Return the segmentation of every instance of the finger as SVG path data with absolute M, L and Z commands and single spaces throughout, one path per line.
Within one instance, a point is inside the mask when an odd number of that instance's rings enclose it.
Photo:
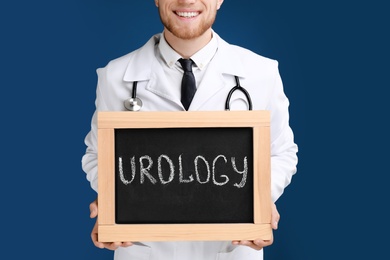
M 110 250 L 115 250 L 120 247 L 128 247 L 133 245 L 133 243 L 131 242 L 114 242 L 110 243 L 104 243 L 104 247 Z
M 272 218 L 271 226 L 273 230 L 277 230 L 278 228 L 279 219 L 277 218 L 273 219 Z
M 245 240 L 236 240 L 231 242 L 233 243 L 231 244 L 236 245 L 243 245 L 251 247 L 257 250 L 259 250 L 265 246 L 266 246 L 266 242 L 262 240 L 257 240 L 253 241 Z M 256 241 L 256 243 L 254 242 Z
M 131 242 L 106 242 L 104 243 L 96 241 L 94 243 L 96 247 L 101 248 L 101 249 L 105 248 L 109 250 L 115 250 L 120 247 L 128 247 L 133 245 L 133 243 Z
M 238 244 L 245 246 L 247 246 L 255 250 L 261 250 L 265 245 L 264 241 L 261 241 L 263 242 L 258 244 L 260 245 L 255 244 L 254 241 L 243 240 Z
M 98 241 L 98 235 L 97 220 L 96 220 L 95 224 L 91 232 L 91 239 L 95 246 L 102 249 L 105 247 L 104 243 Z
M 95 246 L 101 249 L 105 248 L 105 247 L 104 243 L 98 241 L 98 234 L 96 232 L 92 232 L 91 234 L 91 238 Z
M 90 212 L 90 218 L 94 218 L 98 215 L 98 211 L 97 200 L 93 201 L 89 206 Z
M 263 248 L 269 246 L 273 244 L 273 238 L 269 239 L 271 240 L 264 240 L 258 239 L 253 241 L 254 245 L 256 245 L 258 247 Z
M 97 248 L 104 249 L 106 247 L 104 243 L 96 241 L 95 240 L 94 244 Z
M 240 245 L 247 246 L 251 248 L 256 250 L 260 250 L 264 248 L 273 244 L 273 237 L 272 235 L 270 240 L 265 240 L 257 239 L 253 241 L 247 240 L 236 240 L 232 241 L 232 244 L 235 245 Z
M 277 209 L 275 204 L 272 204 L 272 208 L 271 221 L 271 225 L 272 229 L 277 230 L 278 228 L 278 224 L 280 220 L 280 215 Z
M 119 247 L 127 247 L 132 245 L 132 243 L 130 242 L 101 242 L 97 241 L 97 235 L 96 233 L 92 233 L 93 237 L 92 239 L 95 246 L 101 249 L 105 248 L 109 250 L 115 250 Z
M 128 247 L 133 245 L 133 243 L 131 242 L 122 242 L 121 248 L 122 247 Z
M 110 250 L 115 250 L 120 246 L 121 246 L 122 243 L 120 242 L 113 242 L 111 243 L 103 243 L 105 244 L 105 248 L 109 249 Z

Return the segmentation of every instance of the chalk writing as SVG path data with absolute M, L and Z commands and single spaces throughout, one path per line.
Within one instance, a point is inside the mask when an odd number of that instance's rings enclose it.
M 212 183 L 217 186 L 223 186 L 229 183 L 230 179 L 226 172 L 242 175 L 240 183 L 234 183 L 233 186 L 239 188 L 245 187 L 248 173 L 248 165 L 246 155 L 243 159 L 243 169 L 239 170 L 236 164 L 236 158 L 231 156 L 229 165 L 228 160 L 225 155 L 217 155 L 212 161 L 212 167 L 210 167 L 209 161 L 204 156 L 200 155 L 196 156 L 193 162 L 195 178 L 191 172 L 186 179 L 184 176 L 183 169 L 182 154 L 177 158 L 178 164 L 178 179 L 179 183 L 190 183 L 195 181 L 200 184 Z M 153 177 L 152 171 L 154 163 L 152 158 L 147 155 L 140 156 L 138 160 L 140 181 L 140 184 L 144 184 L 148 180 L 151 184 L 155 184 L 159 183 L 163 185 L 171 183 L 176 178 L 177 169 L 173 160 L 167 154 L 162 154 L 157 159 L 157 176 Z M 132 156 L 130 159 L 130 165 L 131 173 L 127 174 L 124 170 L 122 157 L 118 157 L 118 166 L 119 178 L 124 185 L 128 185 L 134 182 L 137 172 L 136 157 Z M 225 167 L 230 167 L 231 171 L 219 172 L 218 169 L 221 164 Z M 163 162 L 167 163 L 169 170 L 169 174 L 165 173 L 162 166 Z M 126 177 L 128 176 L 132 177 L 129 179 Z

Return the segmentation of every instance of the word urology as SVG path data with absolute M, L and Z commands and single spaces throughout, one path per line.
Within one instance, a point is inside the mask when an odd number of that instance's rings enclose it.
M 236 162 L 236 157 L 231 157 L 229 161 L 225 155 L 219 155 L 209 162 L 203 155 L 197 155 L 191 164 L 191 168 L 183 172 L 183 164 L 182 155 L 178 156 L 176 166 L 173 161 L 168 155 L 162 154 L 157 158 L 157 162 L 147 155 L 140 156 L 137 161 L 135 156 L 131 157 L 130 160 L 130 171 L 125 171 L 124 168 L 128 169 L 129 167 L 124 167 L 124 163 L 122 157 L 118 157 L 118 169 L 120 180 L 124 185 L 128 185 L 134 182 L 138 172 L 140 185 L 148 182 L 152 184 L 157 184 L 159 183 L 165 185 L 171 183 L 175 178 L 178 179 L 179 183 L 185 183 L 196 182 L 200 184 L 204 184 L 211 183 L 218 186 L 224 186 L 231 182 L 231 184 L 238 188 L 243 188 L 246 183 L 248 172 L 248 168 L 247 157 L 245 156 L 242 163 L 240 163 L 242 169 L 238 169 Z M 227 173 L 232 174 L 238 174 L 240 178 L 235 177 L 234 179 L 240 181 L 232 183 Z

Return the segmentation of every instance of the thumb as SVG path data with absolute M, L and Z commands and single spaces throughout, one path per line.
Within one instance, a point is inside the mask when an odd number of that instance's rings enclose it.
M 274 230 L 277 230 L 278 228 L 278 224 L 280 220 L 280 215 L 277 209 L 275 204 L 272 204 L 272 210 L 271 223 L 272 221 L 271 225 Z
M 89 207 L 90 211 L 90 218 L 94 218 L 97 217 L 98 213 L 98 209 L 97 200 L 96 200 L 92 202 Z

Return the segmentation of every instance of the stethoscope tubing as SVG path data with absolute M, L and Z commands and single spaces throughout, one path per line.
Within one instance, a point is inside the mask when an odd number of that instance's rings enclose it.
M 249 111 L 250 110 L 252 110 L 252 103 L 250 95 L 247 90 L 240 85 L 239 79 L 236 75 L 235 77 L 236 82 L 236 86 L 231 89 L 228 94 L 225 105 L 225 110 L 228 111 L 230 110 L 230 103 L 232 94 L 237 90 L 238 90 L 244 93 L 248 102 Z
M 240 91 L 245 95 L 248 102 L 248 109 L 252 111 L 252 101 L 250 95 L 247 90 L 240 85 L 240 82 L 238 76 L 235 76 L 236 84 L 236 86 L 231 89 L 228 94 L 225 105 L 225 109 L 226 111 L 230 111 L 230 104 L 231 98 L 233 94 L 236 90 Z M 132 95 L 130 99 L 126 99 L 124 103 L 127 110 L 132 111 L 138 111 L 141 109 L 142 105 L 142 101 L 138 98 L 137 97 L 137 87 L 138 81 L 133 81 Z
M 138 98 L 136 96 L 137 91 L 137 87 L 138 81 L 134 81 L 132 91 L 132 98 L 134 99 Z

